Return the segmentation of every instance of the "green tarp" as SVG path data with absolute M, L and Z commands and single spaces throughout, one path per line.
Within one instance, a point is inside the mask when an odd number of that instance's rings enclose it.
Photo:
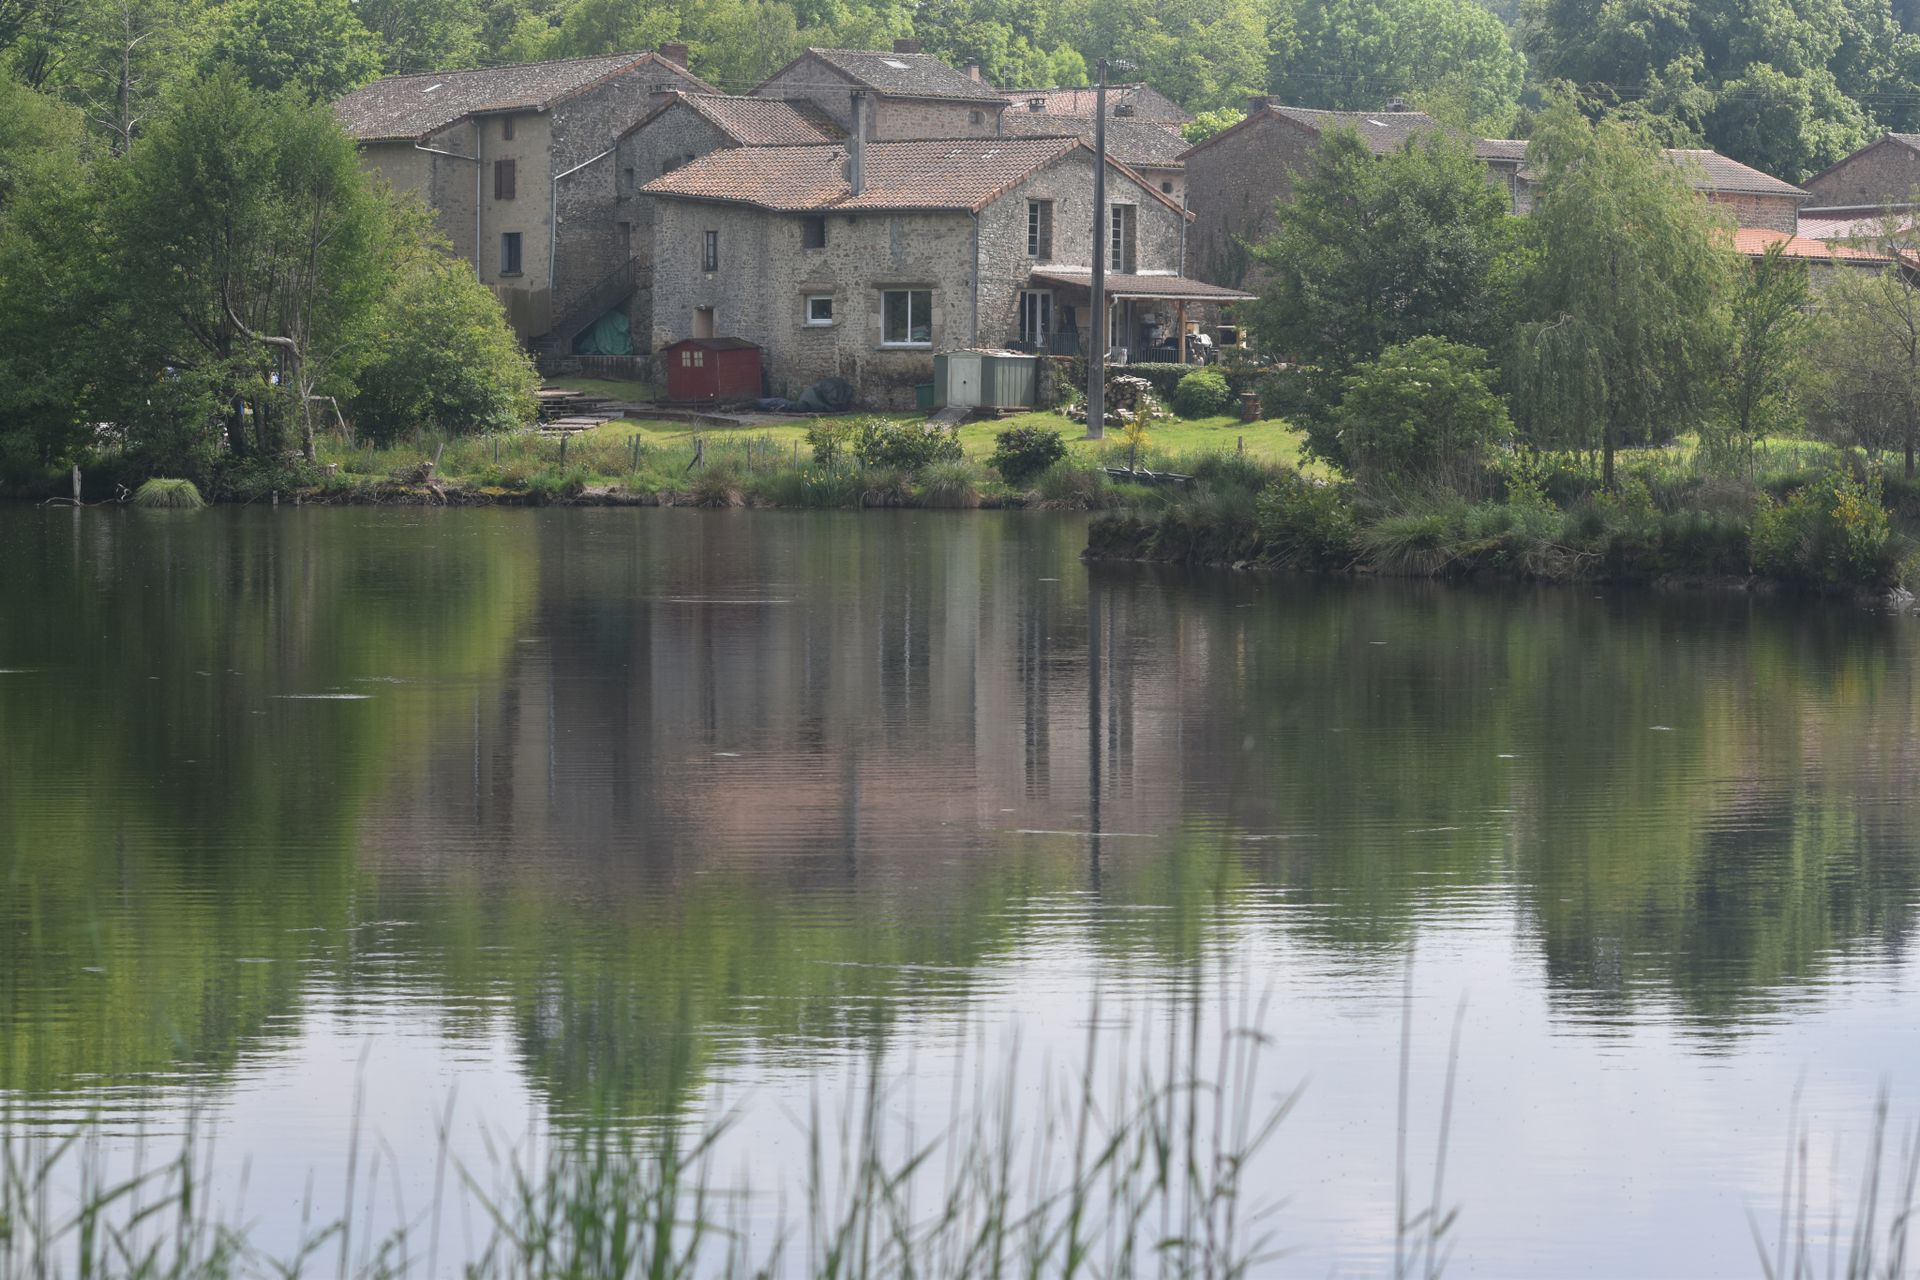
M 571 353 L 577 355 L 633 355 L 629 321 L 625 312 L 617 309 L 608 312 L 576 336 L 571 345 Z

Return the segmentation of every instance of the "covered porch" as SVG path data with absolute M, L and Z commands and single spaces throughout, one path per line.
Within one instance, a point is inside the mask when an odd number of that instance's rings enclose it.
M 1108 314 L 1108 357 L 1111 364 L 1158 360 L 1188 363 L 1192 354 L 1187 339 L 1187 322 L 1211 314 L 1213 309 L 1254 299 L 1252 294 L 1172 274 L 1107 274 L 1103 280 Z M 1065 355 L 1087 355 L 1091 329 L 1091 271 L 1042 269 L 1034 271 L 1020 297 L 1018 347 Z

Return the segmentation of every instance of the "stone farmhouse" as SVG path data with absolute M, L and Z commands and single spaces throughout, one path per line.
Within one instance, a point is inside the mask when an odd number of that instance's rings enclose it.
M 1083 350 L 1094 252 L 1105 253 L 1111 270 L 1112 343 L 1126 349 L 1168 340 L 1186 304 L 1232 301 L 1247 295 L 1185 279 L 1178 270 L 1188 217 L 1178 203 L 1131 169 L 1110 158 L 1100 244 L 1094 244 L 1094 153 L 1082 138 L 1000 136 L 868 141 L 856 130 L 843 144 L 720 148 L 646 183 L 640 190 L 655 200 L 652 344 L 658 348 L 685 337 L 733 336 L 759 345 L 772 390 L 790 396 L 822 377 L 843 377 L 871 404 L 912 406 L 915 385 L 931 382 L 934 351 L 1010 345 L 1074 353 Z M 852 120 L 867 119 L 865 102 L 850 102 Z
M 490 68 L 388 77 L 340 98 L 334 110 L 360 146 L 363 164 L 379 173 L 398 191 L 416 193 L 435 214 L 439 227 L 499 297 L 514 328 L 526 340 L 540 339 L 569 322 L 584 327 L 632 292 L 633 234 L 611 195 L 615 141 L 672 93 L 714 91 L 686 68 L 686 45 L 670 44 L 653 51 Z
M 1352 129 L 1377 156 L 1398 149 L 1410 138 L 1443 131 L 1445 127 L 1425 113 L 1398 108 L 1374 112 L 1336 112 L 1293 107 L 1256 96 L 1245 119 L 1184 153 L 1189 204 L 1196 211 L 1189 260 L 1198 277 L 1237 287 L 1252 279 L 1252 265 L 1246 245 L 1272 233 L 1274 205 L 1291 196 L 1294 175 L 1308 167 L 1323 135 L 1335 129 Z M 1709 150 L 1667 150 L 1707 201 L 1726 207 L 1740 227 L 1766 229 L 1793 236 L 1807 191 Z M 1475 139 L 1475 155 L 1486 165 L 1489 180 L 1506 192 L 1513 212 L 1524 214 L 1532 208 L 1531 179 L 1524 140 Z
M 753 97 L 813 103 L 847 134 L 855 133 L 854 94 L 861 94 L 864 136 L 872 141 L 993 136 L 1001 133 L 1001 118 L 1008 105 L 1001 93 L 980 79 L 977 66 L 962 73 L 935 57 L 918 52 L 918 41 L 898 40 L 893 52 L 810 48 L 751 91 Z
M 1873 143 L 1852 154 L 1809 179 L 1806 184 L 1814 205 L 1821 208 L 1844 207 L 1884 208 L 1911 204 L 1920 185 L 1920 134 L 1888 133 Z

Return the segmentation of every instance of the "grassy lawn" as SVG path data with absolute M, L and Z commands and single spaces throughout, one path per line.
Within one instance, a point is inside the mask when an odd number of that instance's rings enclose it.
M 1148 434 L 1147 449 L 1156 463 L 1192 454 L 1234 451 L 1243 438 L 1248 455 L 1262 461 L 1300 466 L 1303 435 L 1279 419 L 1245 425 L 1235 417 L 1222 416 L 1188 421 L 1174 420 L 1159 424 Z M 803 461 L 808 455 L 806 440 L 807 421 L 729 428 L 675 422 L 617 420 L 584 434 L 589 440 L 622 442 L 638 433 L 649 446 L 689 444 L 695 435 L 714 441 L 740 437 L 769 439 L 790 458 L 797 444 Z M 1104 447 L 1083 439 L 1084 426 L 1053 412 L 1034 412 L 1001 420 L 964 423 L 959 430 L 962 445 L 969 457 L 982 460 L 994 451 L 996 434 L 1016 426 L 1035 426 L 1062 432 L 1074 457 L 1090 460 L 1125 446 L 1117 430 L 1109 426 Z M 847 415 L 856 420 L 870 415 Z

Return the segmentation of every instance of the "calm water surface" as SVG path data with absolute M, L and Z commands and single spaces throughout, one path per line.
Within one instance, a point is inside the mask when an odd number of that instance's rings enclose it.
M 1080 1052 L 1092 1018 L 1146 1044 L 1197 1011 L 1212 1026 L 1267 1001 L 1260 1098 L 1305 1092 L 1256 1170 L 1288 1255 L 1275 1274 L 1380 1274 L 1390 1258 L 1402 979 L 1413 956 L 1413 1165 L 1431 1161 L 1448 1035 L 1465 1001 L 1448 1196 L 1461 1205 L 1454 1275 L 1754 1275 L 1747 1211 L 1773 1212 L 1794 1095 L 1811 1134 L 1814 1215 L 1850 1195 L 1883 1084 L 1897 1121 L 1920 1114 L 1920 1001 L 1911 944 L 1920 878 L 1920 622 L 1797 604 L 1278 580 L 1082 566 L 1077 519 L 986 515 L 279 509 L 175 515 L 0 509 L 0 1098 L 15 1129 L 53 1135 L 90 1125 L 112 1151 L 211 1134 L 220 1195 L 268 1238 L 293 1238 L 309 1188 L 340 1187 L 355 1138 L 385 1164 L 368 1212 L 397 1219 L 431 1194 L 439 1130 L 471 1166 L 600 1114 L 642 1130 L 671 1115 L 738 1115 L 726 1159 L 768 1197 L 799 1168 L 810 1100 L 846 1095 L 878 1054 L 903 1081 L 890 1106 L 928 1133 L 948 1114 L 954 1084 L 983 1072 L 1035 1093 Z

